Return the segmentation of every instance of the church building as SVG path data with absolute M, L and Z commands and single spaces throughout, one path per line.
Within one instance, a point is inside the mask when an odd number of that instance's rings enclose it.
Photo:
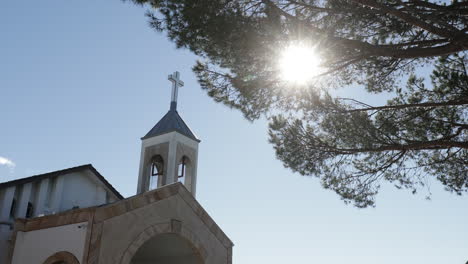
M 231 264 L 233 243 L 196 200 L 198 148 L 199 140 L 177 112 L 177 100 L 178 88 L 184 85 L 179 78 L 179 73 L 175 72 L 167 78 L 172 82 L 172 91 L 170 109 L 167 113 L 142 139 L 141 153 L 136 196 L 125 198 L 90 164 L 6 182 L 0 184 L 0 264 L 187 264 Z

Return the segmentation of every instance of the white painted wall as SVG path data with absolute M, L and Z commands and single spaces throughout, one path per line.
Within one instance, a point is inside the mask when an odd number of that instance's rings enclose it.
M 10 240 L 12 234 L 12 230 L 10 226 L 5 224 L 10 222 L 12 224 L 10 220 L 10 214 L 11 204 L 14 197 L 15 191 L 15 187 L 11 187 L 0 190 L 0 198 L 1 196 L 0 205 L 0 222 L 5 223 L 0 225 L 0 263 L 7 263 L 7 259 L 10 246 L 9 240 Z
M 13 185 L 12 187 L 6 188 L 3 190 L 1 190 L 2 195 L 1 198 L 2 199 L 0 205 L 1 209 L 0 210 L 0 221 L 9 221 L 10 219 L 10 211 L 15 192 L 15 188 Z
M 99 205 L 118 200 L 118 198 L 99 180 L 90 171 L 83 171 L 74 173 L 66 174 L 53 178 L 49 178 L 36 182 L 31 182 L 23 185 L 13 186 L 0 191 L 0 221 L 13 221 L 9 214 L 13 198 L 16 196 L 16 209 L 15 218 L 25 218 L 28 201 L 32 203 L 34 207 L 34 217 L 53 213 L 57 213 L 72 209 L 75 206 L 85 208 Z
M 53 179 L 53 182 L 49 197 L 50 197 L 50 201 L 48 202 L 50 209 L 51 210 L 47 213 L 57 213 L 61 211 L 62 197 L 64 186 L 65 177 L 64 176 L 60 176 Z
M 87 170 L 79 172 L 61 175 L 55 178 L 48 178 L 29 183 L 22 185 L 13 186 L 0 190 L 0 221 L 7 222 L 13 224 L 15 218 L 25 218 L 28 201 L 34 205 L 33 217 L 55 213 L 59 213 L 71 209 L 75 206 L 82 208 L 96 206 L 110 202 L 113 202 L 119 199 L 90 171 Z M 0 264 L 6 263 L 6 257 L 8 254 L 10 245 L 8 241 L 13 233 L 7 225 L 0 225 Z M 10 217 L 10 210 L 12 202 L 15 197 L 16 201 L 16 208 L 14 217 Z M 30 263 L 28 262 L 18 262 L 21 263 Z M 80 259 L 81 255 L 76 257 Z
M 34 214 L 36 216 L 41 214 L 45 214 L 45 211 L 50 209 L 47 207 L 49 207 L 47 199 L 49 195 L 50 179 L 46 178 L 41 181 L 38 186 L 36 204 Z
M 26 218 L 27 206 L 30 201 L 32 201 L 31 196 L 32 191 L 33 183 L 26 183 L 28 184 L 24 184 L 21 193 L 19 194 L 19 198 L 17 206 L 16 215 L 17 217 L 22 218 Z
M 83 208 L 104 204 L 106 203 L 106 191 L 101 184 L 93 180 L 91 175 L 86 172 L 76 172 L 78 173 L 73 173 L 64 177 L 63 190 L 60 201 L 59 211 L 71 210 L 75 205 Z
M 10 248 L 10 241 L 12 233 L 12 231 L 8 225 L 0 225 L 0 263 L 7 263 L 9 250 Z
M 86 239 L 87 228 L 87 222 L 74 224 L 26 232 L 18 232 L 16 237 L 15 248 L 13 255 L 12 264 L 42 264 L 47 258 L 56 253 L 62 251 L 67 251 L 71 253 L 82 263 Z

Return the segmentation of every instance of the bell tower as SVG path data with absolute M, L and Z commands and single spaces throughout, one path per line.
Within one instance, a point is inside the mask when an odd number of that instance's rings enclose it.
M 172 88 L 170 109 L 162 118 L 142 139 L 141 155 L 140 162 L 137 195 L 159 187 L 177 182 L 182 182 L 191 193 L 195 197 L 196 189 L 198 150 L 198 145 L 200 141 L 191 130 L 177 112 L 177 102 L 178 88 L 185 84 L 180 80 L 179 72 L 175 72 L 168 76 L 168 80 L 172 82 Z

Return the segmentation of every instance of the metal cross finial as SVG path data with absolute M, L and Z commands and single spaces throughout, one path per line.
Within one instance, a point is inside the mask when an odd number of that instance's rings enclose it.
M 184 83 L 179 79 L 180 75 L 178 71 L 177 71 L 172 74 L 168 76 L 168 81 L 169 79 L 172 83 L 172 87 L 171 104 L 171 110 L 176 110 L 177 103 L 178 89 L 179 87 L 183 87 Z

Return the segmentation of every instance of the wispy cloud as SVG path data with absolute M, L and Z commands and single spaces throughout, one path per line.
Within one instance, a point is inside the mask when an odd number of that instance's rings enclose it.
M 1 156 L 0 157 L 0 166 L 6 166 L 10 168 L 11 169 L 12 169 L 17 165 L 14 162 L 8 159 Z

